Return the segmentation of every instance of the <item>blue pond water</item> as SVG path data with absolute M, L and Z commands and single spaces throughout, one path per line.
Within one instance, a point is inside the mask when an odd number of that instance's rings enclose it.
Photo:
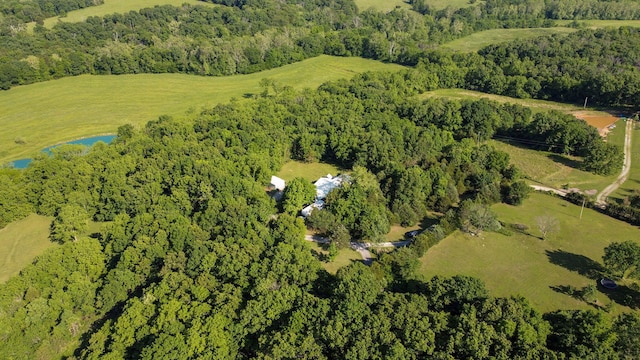
M 114 135 L 105 135 L 101 136 L 98 136 L 80 139 L 67 142 L 63 144 L 59 144 L 45 148 L 42 151 L 50 155 L 52 149 L 62 145 L 72 144 L 73 145 L 79 144 L 80 145 L 84 145 L 89 147 L 93 145 L 98 142 L 111 143 L 116 136 Z M 27 167 L 31 163 L 32 159 L 28 158 L 26 159 L 21 159 L 10 162 L 9 165 L 17 169 L 23 169 Z

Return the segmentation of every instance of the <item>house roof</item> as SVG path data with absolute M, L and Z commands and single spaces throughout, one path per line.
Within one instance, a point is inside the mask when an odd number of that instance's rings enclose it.
M 276 176 L 272 176 L 271 179 L 270 183 L 278 190 L 282 191 L 285 187 L 285 180 L 282 179 Z
M 336 188 L 341 186 L 341 185 L 344 180 L 342 176 L 333 177 L 329 173 L 328 175 L 317 180 L 314 184 L 316 187 L 316 197 L 319 199 L 324 199 L 328 194 L 331 190 Z

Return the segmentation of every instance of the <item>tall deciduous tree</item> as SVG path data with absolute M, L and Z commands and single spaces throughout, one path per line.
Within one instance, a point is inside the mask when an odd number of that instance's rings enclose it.
M 633 241 L 626 241 L 621 243 L 614 242 L 604 249 L 605 253 L 603 260 L 606 267 L 615 275 L 625 278 L 629 276 L 632 277 L 640 277 L 640 245 Z
M 284 191 L 282 203 L 282 207 L 284 212 L 292 214 L 295 214 L 301 210 L 303 206 L 311 203 L 314 201 L 316 194 L 315 186 L 306 179 L 298 177 L 289 182 Z
M 52 222 L 50 237 L 52 241 L 63 243 L 70 241 L 77 241 L 79 235 L 87 230 L 89 218 L 87 213 L 81 206 L 75 205 L 63 205 L 60 209 Z

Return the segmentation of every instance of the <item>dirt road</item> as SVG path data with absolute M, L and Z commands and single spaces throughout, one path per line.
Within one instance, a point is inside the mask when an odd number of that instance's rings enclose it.
M 625 130 L 624 157 L 624 161 L 621 173 L 616 180 L 597 195 L 596 200 L 596 204 L 601 206 L 605 206 L 607 197 L 616 190 L 617 190 L 620 185 L 626 181 L 630 170 L 631 162 L 631 142 L 633 130 L 633 120 L 627 120 Z

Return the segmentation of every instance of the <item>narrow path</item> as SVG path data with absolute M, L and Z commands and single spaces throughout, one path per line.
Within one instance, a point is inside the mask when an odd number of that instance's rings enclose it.
M 563 197 L 567 195 L 568 192 L 566 190 L 551 188 L 551 187 L 536 185 L 530 185 L 530 187 L 537 191 L 541 191 L 552 192 L 558 195 Z
M 629 119 L 626 122 L 625 132 L 624 155 L 624 161 L 621 173 L 616 180 L 597 195 L 596 200 L 596 204 L 601 206 L 605 206 L 607 197 L 616 190 L 617 190 L 620 185 L 626 181 L 630 171 L 631 163 L 631 142 L 633 130 L 633 121 Z
M 389 242 L 377 243 L 375 244 L 363 242 L 350 242 L 351 248 L 359 253 L 363 259 L 365 264 L 370 265 L 373 260 L 371 254 L 369 250 L 371 248 L 378 248 L 395 247 L 395 248 L 407 246 L 410 242 L 410 240 L 404 240 L 406 241 Z M 330 243 L 330 239 L 315 235 L 305 235 L 305 240 L 322 244 L 326 244 Z

